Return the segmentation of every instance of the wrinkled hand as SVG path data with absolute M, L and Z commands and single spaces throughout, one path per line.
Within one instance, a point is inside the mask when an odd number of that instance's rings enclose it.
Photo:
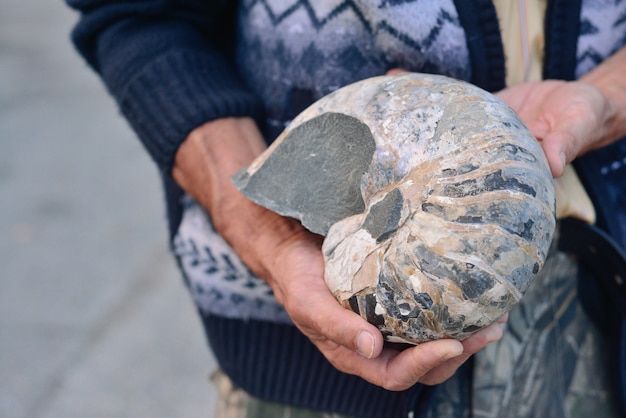
M 516 111 L 541 143 L 554 177 L 562 175 L 565 164 L 570 162 L 583 153 L 609 144 L 626 136 L 626 78 L 623 73 L 626 66 L 626 45 L 576 82 L 569 82 L 549 80 L 541 82 L 527 83 L 502 90 L 498 95 Z
M 401 351 L 383 347 L 383 338 L 379 330 L 356 314 L 341 307 L 329 291 L 323 280 L 324 264 L 320 248 L 321 241 L 304 231 L 301 236 L 296 237 L 275 254 L 275 267 L 271 284 L 277 296 L 298 328 L 309 338 L 335 367 L 344 372 L 357 375 L 372 383 L 390 390 L 404 390 L 418 382 L 431 385 L 445 381 L 472 355 L 488 344 L 502 338 L 502 324 L 508 316 L 461 342 L 449 339 L 424 343 Z
M 566 164 L 585 152 L 603 145 L 603 139 L 606 138 L 607 128 L 606 123 L 607 117 L 612 111 L 610 103 L 600 90 L 589 84 L 582 82 L 549 81 L 525 83 L 505 89 L 496 95 L 502 99 L 517 113 L 539 141 L 545 154 L 554 178 L 562 175 Z
M 426 343 L 401 351 L 383 347 L 383 338 L 379 330 L 356 314 L 341 307 L 326 286 L 323 278 L 324 266 L 320 237 L 307 231 L 295 220 L 283 217 L 255 204 L 243 196 L 230 181 L 230 176 L 247 165 L 264 150 L 265 144 L 253 121 L 246 119 L 224 119 L 208 123 L 196 129 L 179 148 L 172 174 L 179 184 L 208 210 L 217 229 L 252 271 L 267 282 L 296 325 L 319 349 L 336 368 L 344 372 L 357 375 L 372 383 L 391 390 L 407 389 L 416 383 L 437 384 L 449 378 L 464 361 L 487 344 L 500 338 L 502 334 L 501 324 L 497 323 L 479 332 L 462 342 L 454 340 L 442 340 Z

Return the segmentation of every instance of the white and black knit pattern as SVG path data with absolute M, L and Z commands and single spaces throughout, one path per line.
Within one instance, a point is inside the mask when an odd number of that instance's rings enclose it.
M 196 306 L 202 313 L 218 315 L 228 318 L 253 319 L 282 323 L 291 323 L 290 319 L 273 295 L 271 288 L 262 280 L 250 272 L 234 251 L 215 230 L 209 217 L 200 205 L 188 195 L 183 197 L 184 213 L 182 221 L 173 241 L 173 250 L 186 281 Z
M 626 43 L 626 0 L 583 0 L 581 12 L 580 30 L 581 34 L 578 41 L 577 50 L 577 58 L 576 79 L 588 72 Z
M 239 17 L 239 29 L 240 37 L 238 55 L 239 67 L 250 86 L 264 101 L 268 114 L 268 124 L 275 127 L 276 134 L 300 111 L 310 103 L 344 85 L 369 77 L 383 74 L 389 69 L 399 67 L 414 71 L 442 74 L 465 80 L 470 80 L 469 54 L 464 33 L 452 0 L 333 0 L 323 1 L 301 0 L 246 0 L 241 2 Z

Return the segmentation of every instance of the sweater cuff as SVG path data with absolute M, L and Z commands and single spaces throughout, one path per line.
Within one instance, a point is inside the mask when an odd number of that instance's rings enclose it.
M 179 146 L 193 129 L 209 121 L 223 117 L 250 116 L 260 121 L 262 113 L 262 105 L 259 99 L 245 88 L 221 58 L 210 56 L 191 50 L 181 50 L 164 54 L 141 70 L 127 86 L 118 98 L 121 110 L 162 172 L 169 174 L 173 166 L 174 158 Z

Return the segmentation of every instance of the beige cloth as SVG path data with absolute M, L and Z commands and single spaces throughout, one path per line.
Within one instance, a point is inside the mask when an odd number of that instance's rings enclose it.
M 542 77 L 542 68 L 544 44 L 543 24 L 547 0 L 493 0 L 495 5 L 499 20 L 506 58 L 506 85 L 510 86 L 529 81 L 539 81 Z
M 544 45 L 544 39 L 543 26 L 547 0 L 493 0 L 500 24 L 506 60 L 506 83 L 508 87 L 525 82 L 540 81 L 542 77 L 542 68 Z M 589 223 L 594 223 L 596 218 L 595 210 L 591 201 L 572 166 L 568 164 L 562 177 L 554 180 L 556 196 L 556 211 L 558 219 L 573 217 L 581 219 Z
M 294 407 L 283 404 L 265 401 L 251 396 L 233 383 L 227 375 L 220 370 L 218 370 L 211 375 L 211 381 L 213 382 L 218 393 L 218 404 L 215 412 L 213 418 L 352 418 L 348 416 L 337 414 L 321 412 L 303 408 Z

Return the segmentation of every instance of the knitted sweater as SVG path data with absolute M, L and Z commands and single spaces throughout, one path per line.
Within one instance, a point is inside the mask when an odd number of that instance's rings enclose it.
M 176 236 L 184 212 L 184 194 L 171 177 L 172 164 L 179 145 L 193 129 L 212 119 L 244 115 L 255 118 L 269 143 L 298 112 L 318 98 L 343 85 L 397 67 L 419 72 L 438 73 L 469 81 L 492 92 L 504 88 L 504 56 L 496 14 L 491 0 L 331 0 L 323 3 L 306 0 L 245 0 L 241 1 L 159 0 L 133 1 L 67 0 L 70 5 L 81 11 L 81 18 L 73 33 L 73 41 L 88 63 L 97 71 L 163 175 L 171 236 Z M 334 369 L 311 343 L 289 322 L 227 317 L 200 309 L 207 336 L 220 366 L 234 382 L 253 395 L 267 400 L 363 417 L 404 417 L 427 400 L 430 392 L 419 384 L 404 392 L 390 392 Z M 626 3 L 591 0 L 550 0 L 546 16 L 544 78 L 576 79 L 626 43 Z M 612 162 L 607 154 L 608 161 L 596 164 L 599 170 Z

